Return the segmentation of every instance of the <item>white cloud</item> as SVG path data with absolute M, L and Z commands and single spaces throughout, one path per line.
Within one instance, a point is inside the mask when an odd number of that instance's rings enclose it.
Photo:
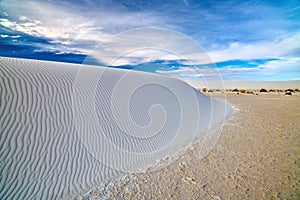
M 223 79 L 228 80 L 249 80 L 249 77 L 252 77 L 251 80 L 279 80 L 277 81 L 284 80 L 300 80 L 300 58 L 281 58 L 283 59 L 273 60 L 269 61 L 263 64 L 259 65 L 255 67 L 232 67 L 228 66 L 224 68 L 220 68 L 218 69 Z
M 219 62 L 233 60 L 242 60 L 261 59 L 274 58 L 283 59 L 289 56 L 289 52 L 297 50 L 300 46 L 297 41 L 300 41 L 300 32 L 277 39 L 271 42 L 243 44 L 241 43 L 232 43 L 227 49 L 206 53 L 203 48 L 194 41 L 178 32 L 161 29 L 151 30 L 144 29 L 146 30 L 134 30 L 127 33 L 123 33 L 104 42 L 101 48 L 97 49 L 92 52 L 91 57 L 101 60 L 102 63 L 110 63 L 113 59 L 118 58 L 118 61 L 112 65 L 138 64 L 157 60 L 181 60 L 181 64 L 192 65 L 197 65 L 210 64 L 214 62 Z M 227 67 L 226 71 L 253 71 L 253 68 L 237 68 Z M 149 50 L 150 47 L 156 50 Z
M 241 43 L 233 43 L 226 49 L 218 51 L 209 52 L 210 56 L 214 62 L 219 62 L 231 60 L 249 60 L 253 59 L 276 58 L 280 58 L 288 56 L 289 53 L 294 51 L 300 48 L 300 32 L 288 35 L 276 39 L 271 42 L 258 42 L 245 44 Z
M 220 70 L 216 68 L 203 67 L 201 68 L 190 66 L 182 66 L 177 69 L 169 70 L 161 70 L 159 69 L 154 72 L 168 76 L 180 78 L 186 80 L 205 79 L 213 79 L 217 80 L 220 79 Z
M 9 36 L 10 35 L 1 34 L 0 36 L 3 38 L 8 38 Z
M 105 41 L 103 49 L 97 49 L 92 56 L 100 59 L 105 63 L 109 62 L 113 58 L 122 56 L 122 61 L 118 60 L 118 64 L 137 64 L 152 61 L 156 59 L 163 60 L 182 60 L 181 63 L 184 64 L 197 65 L 210 64 L 214 62 L 220 62 L 234 60 L 245 60 L 260 59 L 277 58 L 281 60 L 292 56 L 291 54 L 300 48 L 300 32 L 299 32 L 276 39 L 270 42 L 259 42 L 246 44 L 237 42 L 233 43 L 226 49 L 218 51 L 206 52 L 194 41 L 190 40 L 190 39 L 179 34 L 174 34 L 171 30 L 169 35 L 158 30 L 157 33 L 150 32 L 148 33 L 144 32 L 132 31 L 131 35 L 119 38 L 118 36 L 114 37 L 110 40 Z M 252 68 L 229 68 L 228 66 L 227 70 L 238 71 L 252 71 Z M 152 47 L 150 46 L 157 48 L 155 53 L 151 53 L 146 49 L 144 50 L 138 49 L 144 47 Z M 132 52 L 135 47 L 139 51 Z M 131 52 L 127 55 L 124 55 L 124 52 Z M 168 51 L 162 51 L 164 50 L 170 50 Z
M 261 70 L 260 69 L 260 74 L 267 75 L 278 74 L 279 76 L 288 74 L 291 78 L 296 79 L 300 79 L 300 59 L 299 57 L 295 57 L 293 58 L 287 58 L 279 60 L 274 60 L 258 66 Z
M 10 35 L 4 34 L 0 34 L 0 37 L 3 38 L 13 38 L 14 39 L 22 37 L 19 35 Z M 1 20 L 1 19 L 0 18 L 0 20 Z
M 75 48 L 78 53 L 78 51 L 85 53 L 89 50 L 93 49 L 97 44 L 103 42 L 116 33 L 138 27 L 147 26 L 159 26 L 164 24 L 164 19 L 157 14 L 149 12 L 131 12 L 117 5 L 111 5 L 106 2 L 103 2 L 98 5 L 86 7 L 78 4 L 73 4 L 65 2 L 57 2 L 55 3 L 30 0 L 26 1 L 26 3 L 20 0 L 3 0 L 1 4 L 2 9 L 6 10 L 7 18 L 0 19 L 0 25 L 9 29 L 36 37 L 45 38 L 50 41 L 50 43 L 55 44 L 58 51 L 62 48 L 70 47 L 69 51 Z M 39 45 L 49 50 L 49 46 L 45 45 Z
M 183 66 L 176 69 L 168 69 L 162 70 L 160 69 L 156 70 L 156 73 L 163 74 L 169 76 L 180 78 L 186 81 L 193 80 L 223 80 L 249 80 L 249 77 L 252 77 L 251 80 L 287 80 L 299 80 L 300 76 L 300 58 L 286 58 L 282 59 L 269 61 L 264 64 L 259 65 L 255 67 L 246 67 L 228 66 L 221 68 L 213 68 L 205 67 L 199 68 L 191 66 Z
M 10 38 L 20 38 L 22 36 L 18 35 L 11 35 Z
M 111 64 L 113 60 L 117 59 L 123 62 L 117 64 L 137 64 L 154 61 L 155 60 L 181 60 L 192 65 L 200 62 L 205 63 L 211 63 L 211 61 L 206 53 L 201 46 L 200 46 L 193 40 L 187 36 L 173 30 L 156 28 L 140 28 L 121 33 L 105 41 L 96 49 L 91 52 L 90 57 L 99 60 L 100 63 Z

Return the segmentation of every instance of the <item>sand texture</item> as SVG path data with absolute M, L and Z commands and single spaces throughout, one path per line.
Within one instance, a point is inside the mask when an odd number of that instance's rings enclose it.
M 119 177 L 153 165 L 159 160 L 182 151 L 192 144 L 198 138 L 204 136 L 223 124 L 224 120 L 229 117 L 233 110 L 230 106 L 221 101 L 214 100 L 196 90 L 181 80 L 164 76 L 149 73 L 93 66 L 0 57 L 0 200 L 29 199 L 71 199 L 87 192 L 103 183 L 114 180 Z M 215 140 L 205 140 L 206 144 L 211 144 Z
M 107 199 L 296 199 L 300 199 L 300 154 L 300 95 L 289 96 L 273 94 L 245 95 L 227 94 L 227 101 L 234 106 L 236 110 L 234 116 L 225 124 L 220 137 L 214 149 L 202 160 L 199 156 L 200 145 L 195 145 L 169 166 L 158 170 L 135 174 L 110 185 L 101 186 L 98 190 L 88 195 L 95 198 L 100 197 Z M 215 93 L 210 95 L 218 97 L 220 95 Z

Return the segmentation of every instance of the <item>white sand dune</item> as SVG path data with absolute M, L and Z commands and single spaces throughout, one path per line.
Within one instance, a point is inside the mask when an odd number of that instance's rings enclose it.
M 221 125 L 232 111 L 231 107 L 223 102 L 214 100 L 200 93 L 185 83 L 177 79 L 147 73 L 92 66 L 0 57 L 0 64 L 0 199 L 4 200 L 13 199 L 68 199 L 73 198 L 94 188 L 105 182 L 112 180 L 127 173 L 134 172 L 151 165 L 158 160 L 177 153 L 191 144 L 196 140 L 210 133 Z M 214 145 L 209 143 L 208 148 Z

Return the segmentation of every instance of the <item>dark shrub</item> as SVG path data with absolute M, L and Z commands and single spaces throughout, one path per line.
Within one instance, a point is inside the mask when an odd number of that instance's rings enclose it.
M 268 91 L 264 88 L 260 89 L 260 92 L 266 92 Z
M 292 89 L 286 89 L 285 92 L 294 92 L 294 90 Z
M 269 92 L 276 92 L 276 90 L 274 89 L 270 89 Z

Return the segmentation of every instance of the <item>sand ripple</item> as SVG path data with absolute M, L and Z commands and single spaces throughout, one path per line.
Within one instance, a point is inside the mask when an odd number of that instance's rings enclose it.
M 89 66 L 20 59 L 0 58 L 0 199 L 69 199 L 89 191 L 102 183 L 148 166 L 160 159 L 184 149 L 200 137 L 221 125 L 232 109 L 224 103 L 210 99 L 192 88 L 180 80 L 146 73 Z

